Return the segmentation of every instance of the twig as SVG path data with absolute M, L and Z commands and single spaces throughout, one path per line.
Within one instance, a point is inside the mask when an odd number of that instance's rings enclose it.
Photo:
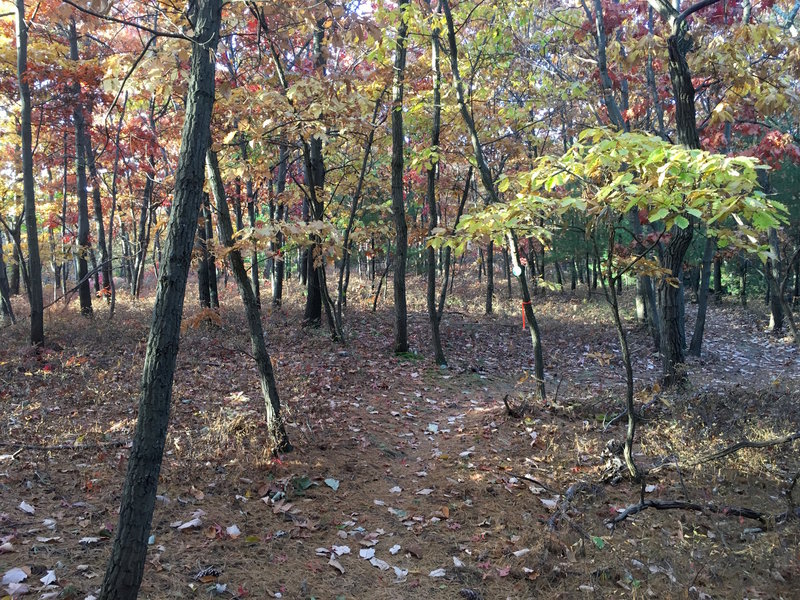
M 734 453 L 744 448 L 764 448 L 791 442 L 800 439 L 800 431 L 780 438 L 775 438 L 770 440 L 758 441 L 743 440 L 715 453 L 699 459 L 689 464 L 688 466 L 695 466 L 721 458 Z
M 647 500 L 631 506 L 630 506 L 611 520 L 607 521 L 607 526 L 612 529 L 620 522 L 648 508 L 653 508 L 659 510 L 665 510 L 678 509 L 691 510 L 747 518 L 760 521 L 765 524 L 769 520 L 768 516 L 748 508 L 729 506 L 717 506 L 712 504 L 702 505 L 696 503 L 675 500 L 671 501 Z

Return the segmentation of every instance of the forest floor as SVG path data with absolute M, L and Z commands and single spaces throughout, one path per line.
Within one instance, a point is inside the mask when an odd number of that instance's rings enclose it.
M 174 389 L 172 417 L 141 598 L 296 598 L 300 599 L 507 598 L 797 598 L 800 587 L 800 518 L 781 518 L 797 512 L 787 492 L 800 467 L 798 442 L 744 451 L 692 467 L 691 462 L 743 439 L 764 440 L 800 431 L 800 352 L 764 330 L 765 316 L 726 302 L 710 306 L 704 357 L 688 360 L 689 384 L 675 392 L 655 386 L 661 367 L 646 334 L 629 321 L 639 407 L 646 404 L 635 447 L 638 465 L 652 471 L 641 488 L 627 480 L 603 484 L 607 442 L 624 437 L 624 418 L 609 424 L 621 411 L 624 380 L 615 336 L 603 296 L 551 292 L 535 299 L 545 350 L 548 402 L 533 401 L 531 340 L 521 325 L 519 301 L 506 300 L 505 285 L 498 285 L 496 315 L 484 316 L 480 289 L 460 278 L 441 327 L 450 368 L 439 369 L 430 358 L 428 324 L 422 296 L 410 297 L 410 339 L 415 352 L 398 358 L 392 354 L 392 294 L 372 314 L 369 285 L 354 280 L 346 316 L 349 343 L 331 343 L 325 331 L 300 328 L 302 300 L 293 281 L 283 309 L 264 308 L 264 320 L 294 452 L 273 459 L 263 446 L 263 406 L 238 295 L 232 286 L 224 294 L 221 326 L 198 325 L 200 310 L 188 300 Z M 0 575 L 18 567 L 28 574 L 29 597 L 87 598 L 99 588 L 115 527 L 130 438 L 135 425 L 139 385 L 152 300 L 133 303 L 122 293 L 113 322 L 103 306 L 91 322 L 79 316 L 76 304 L 52 306 L 46 318 L 47 348 L 39 355 L 27 348 L 25 322 L 0 331 Z M 644 510 L 610 527 L 607 522 L 641 498 L 692 501 L 704 509 Z M 525 417 L 510 416 L 502 402 L 506 394 L 512 406 L 528 405 Z M 737 516 L 736 508 L 749 508 L 764 515 L 763 521 Z M 193 578 L 209 565 L 220 569 L 219 577 Z

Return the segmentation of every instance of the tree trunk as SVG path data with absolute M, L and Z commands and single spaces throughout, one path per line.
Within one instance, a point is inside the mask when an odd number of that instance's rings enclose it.
M 201 209 L 201 215 L 197 225 L 197 235 L 195 241 L 195 254 L 199 255 L 197 272 L 198 274 L 198 298 L 200 306 L 207 309 L 211 309 L 210 285 L 208 264 L 209 260 L 207 245 L 205 215 L 204 206 Z M 204 193 L 204 205 L 207 198 L 207 193 Z
M 783 278 L 782 273 L 783 267 L 780 255 L 780 248 L 777 235 L 777 231 L 773 228 L 769 228 L 768 239 L 771 255 L 769 263 L 765 265 L 765 269 L 769 269 L 768 278 L 768 290 L 770 293 L 770 316 L 769 331 L 776 333 L 782 331 L 784 324 L 783 296 L 780 284 Z
M 246 312 L 253 356 L 257 366 L 262 393 L 265 403 L 267 430 L 267 441 L 273 452 L 291 451 L 292 447 L 285 430 L 281 413 L 281 406 L 271 361 L 265 342 L 260 312 L 240 251 L 233 248 L 233 229 L 225 197 L 224 188 L 219 169 L 216 153 L 209 149 L 207 153 L 207 161 L 210 180 L 216 203 L 221 244 L 231 250 L 228 254 L 233 272 Z
M 395 48 L 391 119 L 392 143 L 391 178 L 392 207 L 395 226 L 394 292 L 395 314 L 393 349 L 395 353 L 408 352 L 408 347 L 406 287 L 407 232 L 403 179 L 404 171 L 404 155 L 403 100 L 406 53 L 407 20 L 404 14 L 410 0 L 398 0 L 398 14 L 399 20 Z
M 205 246 L 208 274 L 208 278 L 210 309 L 218 310 L 220 306 L 217 281 L 216 256 L 208 250 L 208 244 L 213 241 L 213 232 L 212 213 L 208 194 L 204 193 L 202 210 L 203 223 L 205 231 Z
M 702 273 L 698 298 L 698 308 L 694 331 L 689 350 L 690 355 L 699 357 L 701 353 L 705 325 L 711 274 L 712 262 L 716 248 L 715 240 L 707 232 L 702 265 Z
M 111 294 L 112 270 L 107 246 L 100 190 L 100 182 L 97 170 L 95 157 L 90 134 L 84 122 L 84 133 L 85 153 L 92 185 L 93 210 L 97 226 L 97 242 L 100 253 L 100 271 L 102 275 L 102 294 L 106 301 L 110 304 Z
M 0 232 L 0 307 L 2 314 L 3 320 L 8 319 L 14 324 L 16 321 L 10 299 L 10 288 L 7 276 L 6 263 L 5 265 L 3 254 L 3 236 Z
M 283 286 L 286 263 L 283 247 L 283 234 L 279 231 L 272 247 L 273 254 L 272 291 L 272 304 L 277 307 L 281 306 L 283 297 Z M 282 140 L 279 147 L 279 162 L 277 174 L 276 190 L 278 201 L 276 220 L 281 221 L 285 213 L 285 207 L 282 195 L 285 190 L 286 179 L 288 168 L 288 145 Z
M 304 324 L 313 327 L 320 327 L 322 316 L 323 294 L 327 294 L 327 290 L 321 290 L 324 275 L 319 272 L 318 268 L 325 268 L 324 260 L 320 258 L 320 248 L 316 237 L 312 236 L 312 243 L 306 254 L 306 276 L 307 292 L 304 316 Z M 313 136 L 309 143 L 304 145 L 304 158 L 306 165 L 307 180 L 309 184 L 310 202 L 313 220 L 320 221 L 324 218 L 324 207 L 322 198 L 317 194 L 317 189 L 322 190 L 325 184 L 326 173 L 322 151 L 323 147 L 322 140 Z M 325 32 L 323 21 L 318 21 L 315 26 L 313 47 L 314 59 L 314 67 L 320 78 L 325 76 L 323 45 Z M 330 324 L 334 329 L 336 324 Z
M 485 314 L 489 315 L 493 313 L 494 281 L 494 244 L 491 240 L 487 246 L 486 255 L 486 291 Z
M 507 236 L 509 253 L 512 260 L 514 272 L 519 281 L 522 298 L 522 309 L 526 325 L 529 330 L 534 351 L 534 366 L 537 394 L 543 401 L 546 397 L 543 362 L 543 351 L 540 332 L 533 308 L 528 288 L 524 266 L 520 264 L 518 243 L 516 235 L 512 230 Z
M 28 294 L 31 313 L 31 321 L 29 342 L 34 346 L 39 347 L 44 345 L 43 318 L 43 296 L 37 222 L 33 172 L 34 168 L 33 162 L 31 120 L 31 102 L 27 68 L 27 51 L 28 31 L 25 19 L 25 9 L 24 0 L 16 0 L 17 71 L 17 81 L 20 98 L 20 112 L 23 187 L 23 196 L 28 247 Z
M 75 132 L 76 171 L 78 210 L 78 277 L 80 305 L 81 314 L 89 317 L 93 314 L 91 289 L 88 274 L 87 256 L 89 252 L 89 226 L 86 169 L 86 165 L 84 133 L 85 129 L 83 109 L 80 99 L 81 89 L 80 81 L 76 80 L 72 87 L 72 92 L 74 96 L 73 121 Z M 76 24 L 74 18 L 70 20 L 69 33 L 70 59 L 78 63 L 79 59 L 77 40 Z
M 197 220 L 203 193 L 205 154 L 209 145 L 211 116 L 214 99 L 215 62 L 213 58 L 216 50 L 221 13 L 221 3 L 217 0 L 196 0 L 195 9 L 189 16 L 195 19 L 194 28 L 195 38 L 203 42 L 193 44 L 184 124 L 175 182 L 174 200 L 168 226 L 167 259 L 161 270 L 145 356 L 138 418 L 122 496 L 119 523 L 99 598 L 103 600 L 136 600 L 143 574 L 163 452 L 166 440 L 174 374 L 186 286 Z

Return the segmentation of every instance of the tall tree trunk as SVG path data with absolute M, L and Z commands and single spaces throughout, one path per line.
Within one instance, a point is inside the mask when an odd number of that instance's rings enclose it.
M 32 147 L 30 86 L 28 82 L 27 63 L 28 26 L 25 20 L 25 9 L 24 0 L 16 0 L 17 73 L 17 80 L 20 98 L 20 111 L 23 189 L 23 195 L 28 251 L 28 272 L 29 276 L 28 293 L 31 315 L 30 335 L 29 340 L 32 345 L 38 347 L 44 345 L 43 317 L 43 296 L 40 258 L 33 173 L 34 168 Z
M 80 97 L 81 93 L 81 86 L 80 81 L 76 79 L 72 86 L 73 100 L 73 121 L 75 132 L 76 172 L 78 208 L 78 271 L 77 275 L 79 287 L 80 309 L 82 315 L 89 316 L 93 314 L 91 289 L 88 274 L 87 256 L 89 252 L 89 226 L 85 148 L 84 133 L 85 129 L 83 109 Z M 77 63 L 79 59 L 75 18 L 71 18 L 69 26 L 70 59 Z
M 307 291 L 304 315 L 304 324 L 316 327 L 321 326 L 322 306 L 327 289 L 322 291 L 324 273 L 320 273 L 319 269 L 325 269 L 324 259 L 320 264 L 320 246 L 315 236 L 306 254 L 306 275 Z M 304 149 L 307 175 L 309 183 L 310 204 L 313 220 L 322 221 L 324 214 L 323 200 L 316 190 L 323 190 L 325 183 L 326 173 L 323 156 L 323 146 L 321 138 L 313 136 Z M 325 31 L 323 21 L 319 20 L 315 26 L 313 50 L 315 71 L 321 77 L 325 77 L 325 66 L 323 48 Z
M 395 47 L 391 119 L 392 141 L 391 180 L 392 207 L 395 225 L 394 293 L 395 315 L 393 348 L 395 353 L 407 352 L 409 348 L 408 342 L 406 285 L 407 231 L 403 180 L 404 170 L 404 155 L 403 99 L 406 56 L 407 21 L 404 13 L 409 4 L 409 0 L 398 0 L 398 26 Z
M 128 94 L 126 92 L 122 106 L 115 136 L 115 153 L 114 164 L 112 174 L 111 197 L 111 208 L 109 217 L 108 234 L 108 241 L 107 245 L 108 251 L 107 256 L 111 278 L 109 282 L 110 288 L 110 307 L 109 318 L 113 318 L 115 310 L 116 300 L 116 288 L 113 277 L 113 231 L 116 207 L 117 205 L 117 185 L 120 155 L 120 142 L 121 130 L 128 100 Z M 125 233 L 123 228 L 122 233 Z
M 457 98 L 462 118 L 467 128 L 472 146 L 475 159 L 483 186 L 490 199 L 490 203 L 497 203 L 498 199 L 490 171 L 484 157 L 482 148 L 472 116 L 466 104 L 463 85 L 458 64 L 458 49 L 453 19 L 448 0 L 440 0 L 446 21 L 451 70 L 455 85 Z M 523 308 L 529 327 L 534 351 L 535 369 L 537 384 L 537 391 L 541 398 L 545 398 L 545 389 L 542 344 L 537 322 L 532 307 L 524 268 L 519 264 L 517 239 L 513 232 L 508 233 L 508 249 L 514 265 L 514 272 L 518 279 L 523 299 Z
M 427 249 L 427 276 L 426 301 L 431 329 L 431 339 L 436 363 L 441 366 L 447 364 L 442 345 L 440 330 L 441 319 L 436 304 L 436 249 L 429 245 Z M 432 104 L 433 114 L 431 134 L 431 149 L 438 153 L 441 125 L 441 79 L 440 56 L 440 30 L 437 24 L 433 26 L 431 38 L 431 57 L 433 84 L 433 93 Z M 427 180 L 426 197 L 428 209 L 428 234 L 430 237 L 438 226 L 438 209 L 436 197 L 436 172 L 440 161 L 436 160 L 427 171 Z M 469 180 L 464 191 L 468 190 Z M 446 295 L 446 286 L 443 291 Z
M 676 132 L 679 143 L 690 149 L 701 149 L 696 122 L 695 91 L 686 57 L 692 44 L 686 19 L 692 14 L 720 0 L 702 0 L 680 12 L 667 0 L 647 0 L 670 27 L 670 35 L 667 41 L 669 74 L 672 85 L 675 105 Z M 681 378 L 677 368 L 684 360 L 684 346 L 680 337 L 684 327 L 681 313 L 682 299 L 678 297 L 682 289 L 680 285 L 675 287 L 667 276 L 659 285 L 659 296 L 661 303 L 661 342 L 663 375 L 665 384 L 672 384 Z M 692 218 L 685 229 L 674 226 L 671 232 L 672 237 L 662 255 L 663 259 L 661 265 L 673 280 L 679 276 L 685 254 L 691 242 L 696 219 Z
M 189 17 L 194 19 L 195 42 L 192 46 L 191 67 L 187 94 L 186 110 L 175 182 L 174 199 L 168 227 L 166 262 L 161 270 L 145 356 L 138 419 L 123 490 L 118 527 L 99 598 L 103 600 L 133 600 L 137 598 L 143 574 L 163 452 L 166 440 L 174 375 L 188 272 L 205 177 L 205 156 L 210 140 L 210 123 L 214 100 L 215 56 L 221 15 L 221 3 L 217 0 L 197 0 Z
M 229 257 L 235 279 L 245 308 L 254 360 L 258 369 L 260 385 L 265 404 L 268 443 L 273 452 L 292 450 L 282 419 L 280 401 L 271 361 L 265 342 L 260 312 L 240 251 L 234 248 L 233 231 L 224 191 L 224 187 L 220 173 L 216 153 L 209 149 L 207 153 L 207 162 L 210 180 L 216 203 L 221 244 L 230 250 Z

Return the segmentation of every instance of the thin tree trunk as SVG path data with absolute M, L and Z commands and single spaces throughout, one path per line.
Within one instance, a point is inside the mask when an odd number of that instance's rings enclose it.
M 215 54 L 221 15 L 221 3 L 217 0 L 197 0 L 193 13 L 195 36 L 202 43 L 193 43 L 185 117 L 175 182 L 174 200 L 168 226 L 167 247 L 168 260 L 161 270 L 145 356 L 138 418 L 122 496 L 119 521 L 112 550 L 99 596 L 100 600 L 136 600 L 141 584 L 168 425 L 174 375 L 188 272 L 203 188 L 205 156 L 210 140 L 210 124 L 214 98 Z
M 406 60 L 406 39 L 408 27 L 405 12 L 410 0 L 398 0 L 398 14 L 399 20 L 395 45 L 391 119 L 392 142 L 391 181 L 392 207 L 395 226 L 394 294 L 395 312 L 393 351 L 397 353 L 407 352 L 409 348 L 408 341 L 406 292 L 407 230 L 403 181 L 404 169 L 404 142 L 403 109 L 404 79 Z
M 75 132 L 76 174 L 78 206 L 78 271 L 77 275 L 79 286 L 80 309 L 82 315 L 90 317 L 93 313 L 90 285 L 88 274 L 87 256 L 89 252 L 89 226 L 86 169 L 86 165 L 84 133 L 85 129 L 83 109 L 80 99 L 81 87 L 80 81 L 76 80 L 72 87 L 72 92 L 74 96 L 73 120 Z M 74 18 L 70 20 L 69 33 L 70 59 L 78 63 L 79 59 L 77 40 L 76 24 Z
M 20 112 L 23 189 L 23 197 L 28 249 L 28 294 L 31 313 L 30 335 L 29 340 L 31 345 L 39 347 L 44 345 L 43 316 L 43 296 L 35 197 L 33 172 L 34 168 L 32 146 L 31 115 L 32 111 L 27 69 L 27 58 L 28 28 L 25 19 L 25 7 L 24 0 L 16 0 L 17 74 L 17 81 L 20 98 Z
M 284 425 L 281 413 L 281 405 L 270 357 L 266 347 L 260 313 L 251 284 L 248 278 L 241 252 L 234 247 L 233 230 L 216 153 L 209 149 L 206 154 L 210 181 L 216 203 L 221 244 L 231 250 L 228 254 L 233 272 L 246 312 L 253 356 L 257 366 L 262 393 L 265 403 L 268 444 L 274 452 L 284 452 L 292 450 Z
M 11 296 L 9 282 L 8 282 L 6 266 L 3 255 L 3 236 L 0 231 L 0 307 L 2 310 L 3 319 L 9 319 L 11 323 L 15 323 L 16 321 L 10 299 Z
M 701 354 L 705 325 L 713 257 L 716 250 L 716 244 L 714 238 L 710 236 L 707 231 L 702 266 L 702 272 L 698 298 L 698 308 L 694 331 L 688 353 L 693 356 L 699 357 Z
M 84 139 L 88 170 L 92 185 L 93 210 L 97 227 L 97 243 L 100 253 L 102 280 L 102 294 L 108 304 L 111 300 L 111 288 L 112 272 L 108 249 L 106 243 L 106 238 L 100 190 L 100 181 L 97 170 L 95 157 L 90 134 L 84 122 Z

